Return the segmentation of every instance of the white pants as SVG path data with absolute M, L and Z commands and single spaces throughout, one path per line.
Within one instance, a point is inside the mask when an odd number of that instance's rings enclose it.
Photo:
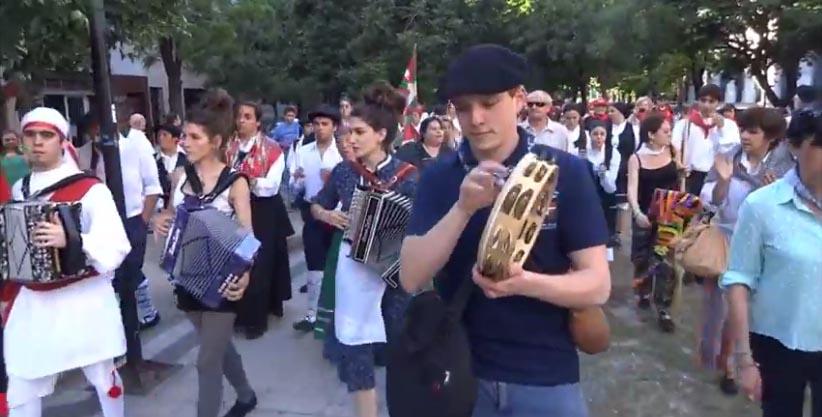
M 8 405 L 10 410 L 9 417 L 42 417 L 42 398 L 53 393 L 59 375 L 53 375 L 31 380 L 22 379 L 9 375 L 7 397 Z M 101 406 L 104 417 L 124 417 L 124 397 L 122 381 L 115 368 L 113 360 L 108 360 L 83 367 L 82 370 L 87 380 L 95 387 Z M 109 391 L 115 385 L 121 389 L 117 398 L 113 398 L 109 395 Z

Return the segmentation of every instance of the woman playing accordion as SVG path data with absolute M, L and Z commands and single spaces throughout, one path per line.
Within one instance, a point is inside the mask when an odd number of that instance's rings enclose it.
M 167 236 L 171 228 L 174 210 L 184 210 L 183 203 L 188 197 L 208 201 L 207 205 L 236 220 L 239 227 L 251 228 L 250 192 L 248 182 L 243 176 L 233 175 L 233 170 L 221 161 L 225 139 L 230 137 L 234 126 L 231 96 L 221 90 L 217 90 L 209 95 L 204 106 L 188 115 L 185 130 L 184 148 L 191 165 L 185 172 L 181 169 L 175 170 L 171 208 L 156 216 L 154 226 L 158 235 Z M 230 382 L 237 394 L 237 400 L 228 415 L 235 417 L 244 416 L 256 407 L 257 399 L 247 380 L 241 358 L 232 341 L 234 323 L 237 313 L 237 301 L 242 298 L 249 281 L 248 271 L 237 280 L 229 282 L 221 291 L 224 300 L 215 307 L 208 306 L 181 285 L 175 285 L 178 307 L 185 312 L 199 336 L 200 346 L 197 361 L 198 383 L 197 417 L 217 417 L 221 407 L 223 391 L 223 375 Z M 215 269 L 212 273 L 216 275 L 220 272 Z
M 366 264 L 355 261 L 351 255 L 352 242 L 343 242 L 340 247 L 336 275 L 334 327 L 326 333 L 331 342 L 326 345 L 326 356 L 337 363 L 340 378 L 353 395 L 360 416 L 377 416 L 377 406 L 374 373 L 374 349 L 396 333 L 406 305 L 410 298 L 402 289 L 389 287 L 377 270 Z M 378 84 L 371 87 L 364 96 L 364 102 L 354 108 L 350 121 L 352 148 L 356 161 L 343 161 L 333 169 L 329 179 L 313 201 L 311 212 L 315 218 L 342 229 L 349 227 L 349 222 L 356 223 L 357 219 L 348 217 L 356 190 L 378 189 L 399 194 L 409 198 L 414 195 L 417 176 L 415 170 L 391 155 L 391 139 L 396 135 L 397 121 L 405 105 L 405 98 L 387 84 Z M 342 205 L 341 211 L 333 210 L 340 201 Z

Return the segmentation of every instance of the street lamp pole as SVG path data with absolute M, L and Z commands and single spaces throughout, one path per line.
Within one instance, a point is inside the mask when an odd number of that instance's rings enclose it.
M 126 219 L 124 191 L 118 143 L 119 134 L 116 127 L 116 115 L 112 100 L 109 65 L 109 50 L 105 38 L 106 19 L 103 0 L 90 0 L 91 14 L 89 21 L 91 50 L 92 54 L 91 58 L 96 107 L 100 125 L 100 142 L 106 177 L 106 183 L 112 194 L 116 206 L 122 220 Z M 144 388 L 140 377 L 139 368 L 143 361 L 141 342 L 139 336 L 139 322 L 137 316 L 136 283 L 129 282 L 135 279 L 133 271 L 129 271 L 130 266 L 127 261 L 116 271 L 114 285 L 120 300 L 121 314 L 126 336 L 127 347 L 126 364 L 121 371 L 128 390 L 139 394 Z

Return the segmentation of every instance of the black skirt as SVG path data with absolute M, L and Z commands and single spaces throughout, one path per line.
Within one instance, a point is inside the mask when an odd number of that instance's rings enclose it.
M 252 195 L 251 204 L 252 226 L 256 238 L 262 243 L 251 272 L 249 285 L 244 296 L 239 302 L 237 325 L 252 328 L 267 328 L 267 315 L 272 312 L 280 314 L 282 310 L 282 302 L 291 298 L 291 281 L 287 242 L 287 237 L 294 233 L 281 196 L 259 197 Z

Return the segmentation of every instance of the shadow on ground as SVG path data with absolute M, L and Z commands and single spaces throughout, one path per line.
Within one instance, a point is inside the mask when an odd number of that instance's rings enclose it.
M 653 311 L 637 311 L 631 285 L 631 266 L 626 256 L 618 256 L 612 267 L 612 294 L 606 309 L 612 330 L 612 345 L 609 351 L 597 356 L 582 356 L 582 379 L 592 417 L 620 416 L 641 417 L 704 417 L 757 416 L 757 407 L 739 395 L 730 398 L 719 391 L 715 374 L 709 371 L 699 370 L 694 366 L 693 357 L 696 341 L 695 328 L 700 306 L 699 287 L 695 284 L 684 286 L 682 304 L 675 313 L 678 328 L 674 334 L 663 334 L 657 328 Z

